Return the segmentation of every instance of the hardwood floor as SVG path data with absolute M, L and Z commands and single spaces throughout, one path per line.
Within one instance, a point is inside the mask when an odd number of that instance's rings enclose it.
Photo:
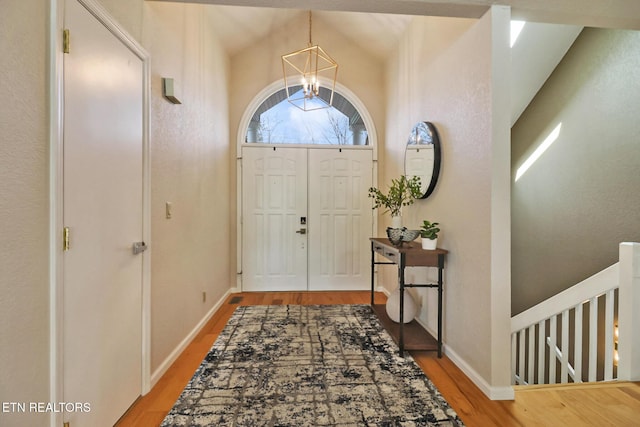
M 594 385 L 577 385 L 516 387 L 515 401 L 490 401 L 445 355 L 439 360 L 434 352 L 411 352 L 412 356 L 468 427 L 500 426 L 640 426 L 640 383 L 602 383 Z M 150 392 L 137 401 L 116 425 L 120 427 L 133 426 L 153 427 L 160 424 L 197 368 L 236 307 L 240 305 L 287 304 L 370 304 L 370 292 L 281 292 L 232 294 Z M 387 298 L 382 294 L 376 294 L 376 302 L 381 303 Z

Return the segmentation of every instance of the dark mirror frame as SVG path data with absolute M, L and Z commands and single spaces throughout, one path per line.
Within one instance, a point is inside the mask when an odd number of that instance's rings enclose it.
M 407 142 L 407 146 L 424 145 L 433 145 L 434 159 L 430 182 L 426 185 L 426 189 L 420 198 L 424 199 L 432 194 L 437 184 L 441 165 L 441 147 L 439 135 L 435 126 L 433 123 L 424 121 L 425 122 L 419 122 L 412 128 L 411 133 Z M 428 133 L 431 137 L 431 141 L 426 143 L 421 141 L 417 136 L 422 133 Z M 406 176 L 407 166 L 407 150 L 405 147 L 405 174 Z M 423 189 L 426 183 L 422 183 Z

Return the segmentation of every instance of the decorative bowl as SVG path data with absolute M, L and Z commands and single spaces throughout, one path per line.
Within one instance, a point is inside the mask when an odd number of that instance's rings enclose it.
M 410 230 L 405 228 L 403 231 L 402 236 L 402 240 L 405 242 L 409 242 L 415 240 L 420 234 L 420 230 Z
M 410 230 L 405 227 L 400 228 L 396 228 L 388 227 L 386 230 L 388 238 L 393 245 L 397 246 L 401 246 L 405 242 L 410 242 L 416 239 L 420 234 L 420 230 Z
M 388 238 L 393 245 L 397 246 L 402 244 L 403 242 L 403 228 L 396 228 L 388 227 L 386 230 Z

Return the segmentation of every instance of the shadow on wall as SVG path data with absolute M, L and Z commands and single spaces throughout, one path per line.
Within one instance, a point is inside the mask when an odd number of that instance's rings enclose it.
M 632 31 L 585 28 L 512 129 L 512 314 L 516 314 L 571 286 L 616 262 L 620 241 L 640 241 L 640 191 L 640 175 L 636 172 L 640 161 L 637 137 L 640 133 L 640 39 L 640 32 Z M 517 171 L 537 149 L 539 155 L 515 181 Z

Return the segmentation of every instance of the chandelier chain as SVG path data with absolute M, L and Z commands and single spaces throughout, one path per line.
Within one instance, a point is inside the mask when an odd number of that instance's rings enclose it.
M 310 9 L 309 14 L 309 40 L 308 45 L 311 46 L 312 46 L 312 13 Z

